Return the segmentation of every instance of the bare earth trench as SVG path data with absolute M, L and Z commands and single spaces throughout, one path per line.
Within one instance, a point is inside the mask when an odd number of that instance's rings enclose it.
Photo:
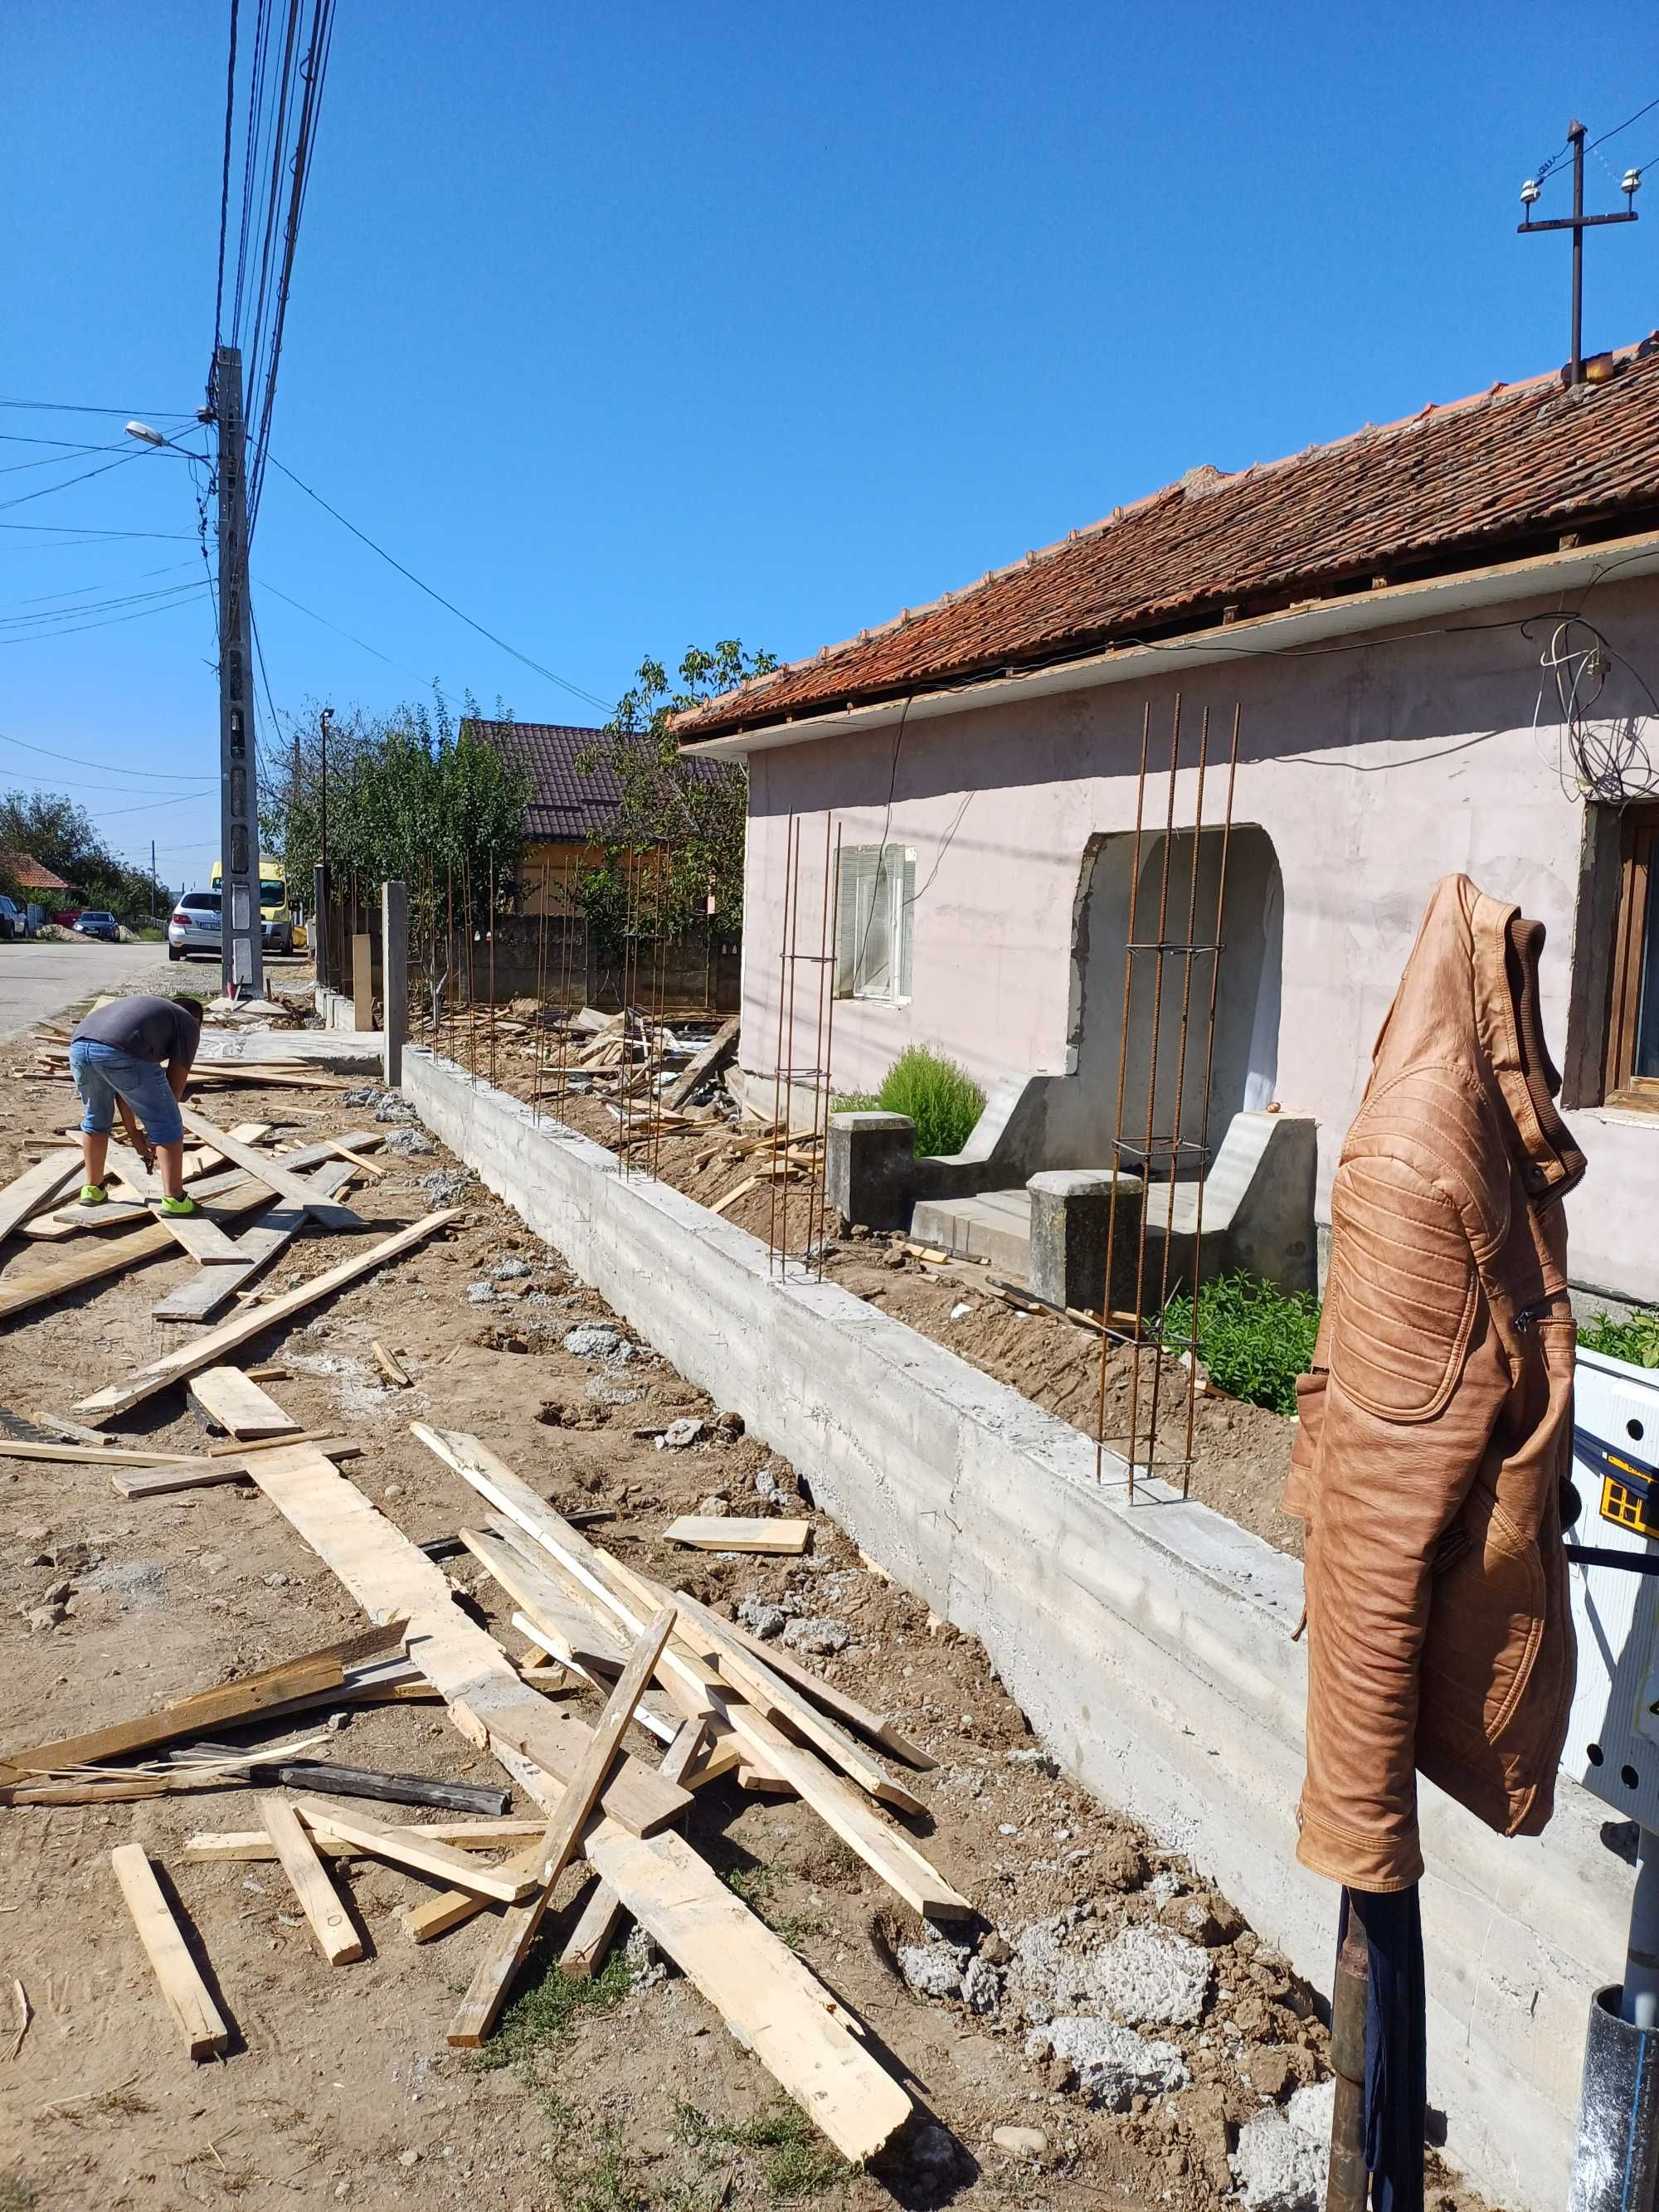
M 562 1345 L 572 1328 L 615 1317 L 477 1183 L 467 1181 L 457 1230 L 243 1350 L 245 1364 L 278 1358 L 293 1370 L 272 1392 L 307 1427 L 354 1437 L 364 1449 L 341 1470 L 413 1539 L 447 1535 L 473 1516 L 474 1496 L 408 1434 L 415 1419 L 474 1431 L 560 1509 L 607 1508 L 591 1534 L 629 1563 L 726 1612 L 750 1595 L 814 1623 L 801 1656 L 900 1724 L 940 1762 L 909 1781 L 927 1810 L 912 1832 L 984 1917 L 958 1952 L 930 1934 L 803 1806 L 716 1784 L 696 1797 L 686 1831 L 697 1849 L 813 1968 L 912 2092 L 918 2121 L 869 2172 L 846 2170 L 692 1987 L 636 1942 L 571 2010 L 552 1967 L 589 1878 L 568 1872 L 501 2041 L 477 2057 L 448 2049 L 444 2030 L 489 1934 L 484 1920 L 416 1948 L 398 1916 L 427 1893 L 417 1878 L 362 1858 L 339 1877 L 368 1944 L 363 1962 L 332 1971 L 321 1961 L 273 1864 L 185 1863 L 181 1844 L 195 1831 L 257 1826 L 252 1793 L 235 1788 L 113 1806 L 0 1811 L 0 2208 L 182 2206 L 244 2200 L 542 2212 L 780 2203 L 1212 2206 L 1233 2191 L 1239 2131 L 1310 2169 L 1279 2113 L 1327 2072 L 1315 2000 L 1194 1869 L 1051 1770 L 981 1651 L 867 1565 L 781 1462 L 642 1346 L 583 1358 Z M 123 1717 L 348 1634 L 363 1618 L 335 1577 L 258 1493 L 234 1486 L 145 1502 L 122 1500 L 97 1467 L 0 1461 L 0 1632 L 6 1669 L 5 1742 L 38 1741 Z M 0 1338 L 0 1405 L 26 1417 L 57 1413 L 173 1343 L 149 1307 L 195 1265 L 180 1254 L 15 1321 Z M 236 2039 L 227 2059 L 193 2065 L 164 2009 L 108 1869 L 112 1846 L 138 1841 L 163 1865 Z M 361 1709 L 331 1749 L 349 1762 L 498 1784 L 506 1778 L 429 1703 Z M 660 1540 L 669 1520 L 714 1497 L 738 1511 L 806 1513 L 812 1546 L 798 1561 L 689 1553 Z M 1121 2112 L 1091 2103 L 1090 2060 L 1054 2023 L 1081 2017 L 1109 2041 L 1126 2021 L 1180 2087 L 1136 2092 Z M 0 1176 L 27 1164 L 21 1140 L 68 1118 L 68 1085 L 21 1078 L 16 1047 L 0 1048 Z M 212 1099 L 215 1117 L 289 1121 L 308 1138 L 368 1124 L 375 1109 L 331 1093 L 259 1090 Z M 352 1195 L 375 1220 L 412 1219 L 436 1201 L 418 1178 L 457 1164 L 434 1146 Z M 125 1441 L 201 1449 L 203 1435 L 175 1390 L 114 1425 Z M 464 1559 L 445 1570 L 512 1651 L 523 1644 L 483 1570 Z M 343 1256 L 340 1241 L 312 1234 L 278 1261 L 270 1287 L 304 1279 Z M 405 1363 L 415 1388 L 385 1388 L 368 1352 L 378 1336 Z M 659 1449 L 654 1434 L 685 1415 L 707 1424 L 689 1449 Z M 1483 2200 L 1437 2173 L 1430 2203 L 1474 2212 Z M 22 1982 L 34 2016 L 10 2059 L 12 1983 Z M 33 1629 L 28 1615 L 67 1582 L 66 1616 Z M 992 2138 L 1008 2126 L 1036 2131 L 1010 2149 Z M 292 1720 L 240 1737 L 277 1741 Z

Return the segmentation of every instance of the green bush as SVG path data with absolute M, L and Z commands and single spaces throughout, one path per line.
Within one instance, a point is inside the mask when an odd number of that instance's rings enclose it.
M 1199 1356 L 1219 1390 L 1287 1416 L 1296 1411 L 1295 1381 L 1310 1367 L 1320 1315 L 1319 1301 L 1310 1293 L 1287 1294 L 1260 1279 L 1241 1273 L 1206 1284 L 1200 1293 L 1197 1336 Z M 1192 1309 L 1189 1297 L 1172 1298 L 1166 1313 L 1166 1336 L 1177 1346 L 1191 1340 Z
M 922 1047 L 908 1047 L 890 1068 L 877 1094 L 844 1094 L 832 1101 L 835 1111 L 881 1110 L 907 1115 L 915 1122 L 915 1149 L 919 1156 L 950 1155 L 962 1150 L 986 1105 L 984 1092 L 959 1063 Z
M 1659 1311 L 1650 1310 L 1635 1312 L 1627 1320 L 1620 1321 L 1604 1312 L 1582 1323 L 1577 1336 L 1581 1347 L 1650 1369 L 1659 1368 Z

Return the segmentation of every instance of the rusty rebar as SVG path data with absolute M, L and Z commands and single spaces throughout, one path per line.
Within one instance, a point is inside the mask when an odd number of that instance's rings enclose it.
M 1131 868 L 1129 908 L 1126 936 L 1124 990 L 1112 1159 L 1112 1182 L 1109 1194 L 1102 1320 L 1109 1327 L 1118 1204 L 1118 1184 L 1121 1173 L 1128 1044 L 1134 973 L 1133 946 L 1135 940 L 1149 743 L 1151 702 L 1145 702 Z M 1097 1403 L 1096 1479 L 1098 1483 L 1103 1477 L 1108 1352 L 1111 1340 L 1103 1333 L 1100 1347 Z M 1142 1170 L 1142 1208 L 1145 1205 L 1145 1174 Z M 1139 1314 L 1134 1325 L 1139 1336 Z
M 770 1139 L 769 1211 L 769 1254 L 775 1254 L 777 1236 L 778 1162 L 778 1127 L 785 1095 L 785 1001 L 789 973 L 789 943 L 793 893 L 795 884 L 794 855 L 797 839 L 797 817 L 793 813 L 787 817 L 784 873 L 784 899 L 780 935 L 778 1010 L 774 1115 Z
M 834 1000 L 833 975 L 829 973 L 831 963 L 831 917 L 838 897 L 840 831 L 836 825 L 833 878 L 831 859 L 831 819 L 826 811 L 824 841 L 824 888 L 818 962 L 818 1018 L 815 1031 L 814 1129 L 817 1138 L 817 1184 L 815 1202 L 810 1191 L 807 1212 L 807 1262 L 811 1266 L 815 1249 L 817 1280 L 823 1278 L 827 1210 L 827 1127 L 832 1098 L 830 1068 Z M 816 1238 L 813 1233 L 814 1217 L 817 1224 Z

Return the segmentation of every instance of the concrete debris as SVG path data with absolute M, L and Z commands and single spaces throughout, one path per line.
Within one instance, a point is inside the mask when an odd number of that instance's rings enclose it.
M 1012 2155 L 1040 2159 L 1048 2148 L 1048 2136 L 1041 2129 L 1014 2125 L 1003 2125 L 993 2130 L 992 2141 L 995 2147 Z
M 563 1348 L 576 1358 L 603 1361 L 614 1365 L 626 1364 L 635 1355 L 635 1346 L 617 1330 L 605 1324 L 587 1323 L 571 1328 L 562 1339 Z
M 957 1947 L 945 1943 L 931 1942 L 902 1947 L 896 1954 L 900 1968 L 908 1986 L 919 1995 L 936 1998 L 960 1997 L 963 1988 L 963 1957 Z
M 749 1595 L 741 1600 L 737 1607 L 737 1619 L 761 1640 L 769 1641 L 781 1636 L 789 1618 L 782 1607 L 757 1595 Z
M 1180 1878 L 1172 1869 L 1164 1869 L 1156 1873 L 1146 1885 L 1146 1893 L 1160 1911 L 1180 1895 L 1182 1886 Z
M 1039 1747 L 1023 1747 L 1004 1753 L 1004 1760 L 1008 1766 L 1030 1768 L 1052 1778 L 1057 1777 L 1059 1772 L 1058 1764 Z
M 496 1294 L 492 1284 L 485 1279 L 469 1284 L 466 1293 L 469 1304 L 476 1306 L 488 1304 L 494 1301 Z
M 1297 2088 L 1285 2110 L 1290 2124 L 1319 2142 L 1328 2146 L 1334 2116 L 1335 2084 L 1334 2078 Z
M 757 1496 L 768 1502 L 777 1500 L 782 1494 L 775 1477 L 769 1466 L 763 1466 L 754 1475 L 754 1488 Z
M 1207 1953 L 1184 1937 L 1134 1926 L 1122 1931 L 1097 1952 L 1091 1963 L 1091 1978 L 1103 2008 L 1127 2025 L 1191 2025 L 1201 2018 L 1213 1973 Z
M 972 1302 L 964 1300 L 959 1302 L 951 1309 L 949 1318 L 951 1322 L 957 1322 L 971 1315 L 976 1309 Z
M 643 1928 L 636 1923 L 632 1929 L 623 1948 L 623 1958 L 635 1990 L 647 1989 L 667 1980 L 668 1969 L 660 1952 L 653 1941 Z
M 382 1148 L 383 1152 L 406 1158 L 421 1157 L 432 1154 L 436 1149 L 435 1145 L 422 1131 L 414 1127 L 396 1128 L 385 1139 Z
M 436 1170 L 417 1179 L 417 1186 L 427 1194 L 435 1209 L 456 1205 L 465 1194 L 470 1178 L 466 1171 L 459 1170 Z
M 521 1257 L 509 1256 L 497 1262 L 489 1272 L 491 1279 L 496 1281 L 523 1279 L 533 1273 L 531 1264 Z
M 1146 2039 L 1127 2027 L 1085 2016 L 1066 2015 L 1029 2035 L 1024 2048 L 1028 2060 L 1056 2059 L 1074 2075 L 1078 2091 L 1091 2103 L 1114 2112 L 1126 2111 L 1136 2095 L 1157 2096 L 1185 2087 L 1189 2077 L 1181 2049 L 1171 2042 Z
M 383 1092 L 374 1109 L 374 1117 L 378 1122 L 410 1124 L 416 1119 L 413 1105 L 398 1092 Z
M 683 1449 L 696 1443 L 705 1432 L 705 1423 L 694 1417 L 683 1417 L 668 1424 L 659 1441 L 660 1448 L 671 1449 Z M 711 1510 L 706 1500 L 701 1510 L 706 1513 Z M 723 1502 L 719 1508 L 722 1513 L 727 1510 Z
M 852 1638 L 852 1630 L 848 1623 L 828 1618 L 811 1617 L 793 1620 L 782 1632 L 782 1641 L 788 1648 L 813 1656 L 832 1656 L 844 1650 Z
M 983 2016 L 994 2017 L 1000 2013 L 1005 1979 L 997 1966 L 981 1955 L 971 1960 L 963 1978 L 962 1991 L 964 2001 L 972 2012 Z
M 1212 1892 L 1201 1892 L 1193 1895 L 1173 1898 L 1163 1905 L 1158 1917 L 1164 1926 L 1207 1948 L 1231 1942 L 1243 1931 L 1243 1919 L 1231 1906 Z
M 1328 2166 L 1329 2103 L 1334 2098 L 1334 2083 L 1297 2090 L 1286 2113 L 1266 2109 L 1243 2124 L 1229 2164 L 1248 2212 L 1315 2212 L 1324 2198 Z M 1310 2116 L 1318 2108 L 1325 2111 L 1324 2134 L 1297 2124 L 1291 2117 L 1299 2100 L 1322 2100 L 1324 2105 L 1303 2107 Z

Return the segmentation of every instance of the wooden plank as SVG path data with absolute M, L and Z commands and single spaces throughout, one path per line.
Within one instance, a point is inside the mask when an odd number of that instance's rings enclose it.
M 791 1741 L 767 1717 L 735 1698 L 723 1698 L 713 1692 L 716 1711 L 753 1751 L 762 1769 L 790 1784 L 838 1835 L 899 1894 L 925 1916 L 945 1919 L 973 1917 L 974 1910 L 902 1832 L 885 1824 L 841 1777 L 824 1768 L 812 1753 Z M 627 1572 L 568 1525 L 476 1437 L 416 1423 L 411 1431 L 564 1565 L 636 1636 L 642 1626 L 638 1604 L 620 1597 L 607 1574 Z M 678 1680 L 689 1686 L 699 1707 L 710 1696 L 707 1673 L 687 1662 L 672 1644 L 664 1656 L 664 1687 Z M 685 1607 L 694 1616 L 701 1610 L 687 1599 Z
M 368 1225 L 363 1218 L 347 1206 L 319 1199 L 315 1189 L 277 1159 L 243 1145 L 206 1117 L 186 1106 L 179 1109 L 186 1127 L 246 1170 L 266 1182 L 271 1189 L 291 1201 L 305 1206 L 320 1224 L 331 1229 L 360 1229 Z
M 569 1691 L 583 1681 L 602 1691 L 621 1669 L 620 1662 L 615 1668 L 599 1666 L 592 1672 L 572 1659 L 562 1658 L 556 1651 L 553 1655 L 557 1672 L 530 1663 L 527 1656 L 520 1662 L 520 1678 L 553 1694 Z M 680 1715 L 648 1698 L 642 1698 L 634 1715 L 638 1725 L 665 1744 L 672 1742 L 681 1723 Z M 530 1614 L 516 1609 L 511 1615 L 511 1623 L 527 1637 L 536 1639 L 551 1632 Z
M 710 1042 L 692 1059 L 684 1071 L 670 1087 L 661 1100 L 661 1106 L 669 1112 L 678 1108 L 708 1076 L 720 1073 L 736 1057 L 742 1017 L 734 1015 L 721 1025 Z
M 909 1741 L 890 1719 L 866 1706 L 842 1688 L 815 1674 L 787 1650 L 763 1641 L 740 1623 L 724 1623 L 726 1636 L 766 1662 L 771 1670 L 800 1690 L 817 1705 L 851 1729 L 919 1771 L 933 1771 L 939 1764 L 930 1754 Z
M 338 1576 L 373 1618 L 407 1615 L 409 1656 L 441 1692 L 461 1730 L 475 1743 L 529 1756 L 562 1784 L 579 1765 L 591 1733 L 578 1719 L 556 1711 L 537 1691 L 522 1684 L 492 1638 L 458 1611 L 448 1580 L 313 1447 L 299 1446 L 253 1455 L 249 1468 L 262 1491 Z M 646 1832 L 662 1827 L 686 1809 L 690 1793 L 663 1780 L 651 1765 L 631 1758 L 606 1788 L 603 1801 L 607 1814 L 621 1826 Z
M 109 1276 L 158 1258 L 172 1256 L 178 1248 L 166 1229 L 152 1221 L 149 1224 L 70 1251 L 65 1255 L 26 1268 L 10 1267 L 0 1279 L 0 1320 L 5 1320 Z M 234 1171 L 226 1180 L 230 1186 L 218 1207 L 221 1219 L 254 1211 L 270 1203 L 270 1191 Z
M 496 1526 L 459 1529 L 460 1540 L 537 1626 L 528 1632 L 549 1638 L 543 1647 L 591 1680 L 597 1672 L 618 1671 L 626 1663 L 627 1642 L 570 1598 L 564 1585 L 538 1560 L 531 1559 Z
M 252 1307 L 191 1346 L 137 1371 L 125 1382 L 111 1386 L 75 1407 L 95 1425 L 127 1410 L 155 1392 L 221 1363 L 224 1355 L 264 1334 L 270 1328 L 395 1259 L 459 1216 L 460 1209 L 451 1207 L 436 1211 L 264 1305 Z
M 608 1881 L 596 1880 L 559 1960 L 560 1972 L 571 1978 L 592 1978 L 617 1932 L 625 1908 Z M 706 1741 L 706 1724 L 699 1719 L 685 1719 L 664 1757 L 660 1771 L 671 1779 L 684 1782 Z
M 269 1839 L 299 1902 L 318 1948 L 330 1966 L 357 1961 L 363 1957 L 363 1945 L 315 1847 L 314 1842 L 286 1799 L 264 1796 L 258 1803 Z
M 847 2159 L 872 2158 L 908 2119 L 910 2098 L 853 2033 L 825 1988 L 689 1848 L 670 1835 L 633 1839 L 610 1817 L 587 1839 L 588 1860 L 650 1934 Z M 428 1607 L 426 1577 L 435 1571 L 410 1540 L 361 1499 L 364 1515 L 348 1530 L 328 1508 L 322 1480 L 349 1490 L 326 1464 L 296 1469 L 305 1448 L 260 1455 L 268 1493 L 372 1614 L 397 1590 L 410 1603 L 410 1648 L 468 1741 L 487 1744 L 513 1779 L 550 1814 L 562 1792 L 544 1761 L 526 1757 L 489 1732 L 488 1715 L 537 1693 L 523 1688 L 501 1646 L 455 1611 L 444 1583 L 441 1604 L 450 1623 Z
M 82 1173 L 82 1158 L 79 1149 L 65 1149 L 49 1153 L 0 1191 L 0 1241 L 11 1235 L 35 1210 L 52 1202 Z
M 489 2034 L 544 1916 L 556 1885 L 596 1808 L 599 1793 L 633 1717 L 635 1706 L 659 1661 L 674 1624 L 674 1611 L 666 1607 L 656 1614 L 637 1642 L 606 1704 L 581 1766 L 571 1780 L 536 1850 L 535 1876 L 541 1887 L 524 1905 L 512 1909 L 501 1918 L 446 2038 L 452 2048 L 478 2048 Z
M 768 1555 L 795 1556 L 805 1552 L 811 1532 L 811 1523 L 803 1520 L 759 1517 L 681 1516 L 664 1533 L 665 1540 L 699 1549 L 744 1552 Z
M 113 1488 L 130 1499 L 142 1499 L 246 1480 L 252 1475 L 251 1450 L 224 1455 L 212 1455 L 150 1474 L 112 1472 Z M 292 1439 L 273 1440 L 280 1443 L 305 1442 L 335 1462 L 360 1456 L 363 1447 L 355 1439 L 326 1437 L 319 1432 Z
M 160 1175 L 146 1168 L 131 1149 L 112 1139 L 108 1149 L 109 1161 L 123 1184 L 142 1200 L 155 1221 L 166 1229 L 175 1243 L 201 1264 L 234 1263 L 237 1256 L 235 1245 L 218 1224 L 203 1214 L 180 1218 L 165 1215 L 158 1210 L 164 1194 Z
M 0 1783 L 15 1783 L 40 1772 L 93 1763 L 151 1747 L 274 1709 L 289 1698 L 340 1687 L 347 1664 L 384 1651 L 403 1642 L 407 1624 L 400 1620 L 355 1635 L 318 1651 L 295 1656 L 241 1680 L 195 1692 L 167 1706 L 69 1739 L 29 1747 L 0 1760 Z
M 204 1323 L 220 1311 L 294 1241 L 307 1218 L 303 1208 L 278 1202 L 261 1222 L 243 1231 L 236 1240 L 240 1265 L 203 1271 L 150 1308 L 153 1318 Z M 348 1183 L 353 1170 L 343 1162 L 331 1162 L 319 1168 L 310 1178 L 320 1193 L 332 1196 Z
M 354 1026 L 361 1032 L 373 1031 L 372 938 L 367 932 L 354 933 L 351 941 L 352 994 Z
M 371 1340 L 371 1353 L 388 1382 L 395 1388 L 406 1389 L 412 1387 L 411 1379 L 397 1358 L 379 1339 Z
M 189 1387 L 190 1400 L 206 1415 L 240 1443 L 280 1436 L 292 1437 L 303 1430 L 303 1423 L 286 1412 L 258 1385 L 251 1382 L 240 1369 L 228 1366 L 210 1369 L 197 1376 Z
M 145 1202 L 135 1196 L 131 1204 L 112 1200 L 100 1207 L 85 1208 L 74 1200 L 52 1212 L 38 1214 L 25 1226 L 25 1233 L 31 1238 L 61 1239 L 82 1231 L 94 1231 L 119 1223 L 154 1219 Z M 184 1158 L 183 1180 L 198 1198 L 210 1194 L 211 1176 L 222 1174 L 229 1164 L 209 1146 L 192 1146 Z M 256 1143 L 269 1133 L 270 1124 L 244 1121 L 231 1132 L 248 1143 Z M 240 1170 L 230 1180 L 240 1180 Z
M 196 1455 L 120 1449 L 112 1444 L 106 1449 L 78 1444 L 43 1443 L 0 1436 L 0 1457 L 63 1462 L 101 1464 L 118 1468 L 187 1467 L 201 1464 Z
M 751 1174 L 727 1190 L 723 1196 L 713 1204 L 708 1210 L 714 1214 L 721 1214 L 738 1199 L 757 1188 L 761 1179 L 759 1176 Z
M 229 2047 L 230 2033 L 200 1974 L 143 1850 L 138 1844 L 125 1844 L 111 1851 L 111 1864 L 168 2009 L 184 2035 L 191 2058 L 201 2059 L 223 2053 Z
M 368 1853 L 447 1884 L 510 1905 L 530 1894 L 537 1887 L 534 1872 L 514 1874 L 478 1866 L 441 1843 L 425 1839 L 422 1831 L 391 1826 L 353 1808 L 309 1796 L 299 1799 L 296 1809 L 312 1829 L 323 1831 Z
M 451 1820 L 424 1824 L 405 1823 L 410 1831 L 461 1850 L 487 1850 L 536 1841 L 545 1831 L 545 1819 Z M 185 1860 L 193 1863 L 268 1862 L 276 1857 L 276 1847 L 265 1829 L 201 1832 L 187 1838 L 182 1852 Z M 358 1856 L 356 1847 L 326 1834 L 313 1834 L 313 1845 L 322 1856 Z

